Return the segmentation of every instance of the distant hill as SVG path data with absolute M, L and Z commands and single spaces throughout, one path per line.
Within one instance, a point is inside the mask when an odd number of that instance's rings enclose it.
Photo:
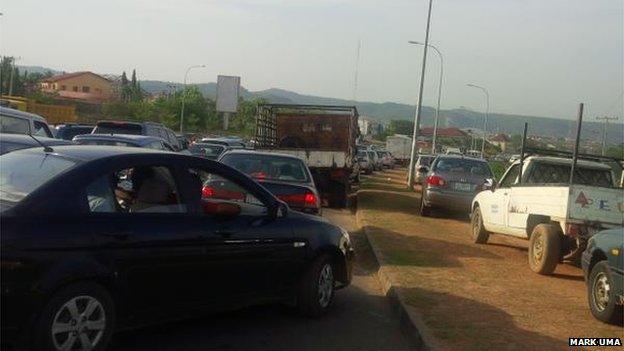
M 488 131 L 510 134 L 521 134 L 524 122 L 529 122 L 529 132 L 534 135 L 545 136 L 574 137 L 575 121 L 546 117 L 493 113 L 489 115 Z M 246 99 L 255 98 L 262 98 L 272 103 L 314 104 L 325 105 L 353 105 L 354 101 L 341 99 L 300 94 L 292 91 L 276 88 L 257 91 L 250 91 L 241 87 L 241 96 Z M 361 116 L 365 116 L 383 123 L 387 123 L 392 120 L 412 120 L 415 112 L 415 106 L 411 105 L 391 102 L 378 103 L 370 102 L 355 102 Z M 463 128 L 483 128 L 483 112 L 460 109 L 441 110 L 441 125 Z M 180 83 L 150 80 L 141 80 L 141 88 L 150 93 L 164 92 L 172 89 L 180 89 L 184 86 Z M 602 123 L 586 121 L 583 125 L 583 131 L 582 138 L 600 140 L 602 135 Z M 611 143 L 622 143 L 624 139 L 624 124 L 620 123 L 610 126 L 608 138 Z M 216 83 L 207 83 L 195 84 L 206 97 L 216 98 Z M 421 125 L 432 125 L 436 109 L 424 105 L 423 110 Z M 62 72 L 38 66 L 18 66 L 21 71 L 38 72 L 53 71 L 54 74 Z
M 19 65 L 17 66 L 19 69 L 20 73 L 22 73 L 26 71 L 29 73 L 45 73 L 49 71 L 56 75 L 64 72 L 56 70 L 55 69 L 51 69 L 46 67 L 38 66 L 23 66 Z

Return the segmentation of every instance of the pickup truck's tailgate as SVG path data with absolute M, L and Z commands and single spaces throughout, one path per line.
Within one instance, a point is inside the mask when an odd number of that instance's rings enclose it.
M 569 219 L 594 221 L 609 224 L 620 225 L 624 225 L 624 189 L 620 188 L 607 188 L 576 185 L 570 187 L 570 195 L 568 201 L 568 215 Z

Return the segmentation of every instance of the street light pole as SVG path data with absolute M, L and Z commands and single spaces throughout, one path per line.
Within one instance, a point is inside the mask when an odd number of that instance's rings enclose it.
M 484 93 L 486 97 L 486 109 L 484 122 L 483 131 L 483 140 L 481 150 L 481 158 L 484 158 L 486 139 L 487 129 L 487 125 L 489 112 L 490 98 L 488 90 L 486 88 L 472 84 L 467 84 L 468 87 L 471 87 L 476 88 L 484 92 Z
M 599 120 L 603 120 L 604 122 L 603 126 L 602 145 L 601 155 L 605 157 L 606 149 L 606 142 L 607 130 L 609 121 L 614 121 L 619 119 L 616 117 L 608 117 L 604 116 L 606 117 L 598 117 L 595 119 Z
M 432 0 L 429 0 L 427 20 L 424 46 L 419 89 L 418 103 L 414 119 L 414 124 L 412 145 L 410 159 L 408 175 L 408 187 L 413 190 L 414 184 L 414 178 L 415 172 L 414 168 L 417 145 L 417 139 L 419 130 L 421 111 L 422 113 L 422 101 L 426 67 L 426 61 L 429 44 L 429 35 L 430 23 L 432 8 Z
M 439 77 L 438 92 L 436 112 L 434 123 L 434 127 L 432 139 L 432 154 L 436 154 L 437 136 L 437 131 L 439 123 L 440 105 L 442 88 L 443 80 L 443 68 L 444 64 L 443 60 L 443 56 L 436 46 L 429 44 L 428 46 L 433 49 L 434 49 L 438 56 L 440 60 L 440 70 Z M 409 41 L 409 43 L 417 45 L 423 45 L 425 44 L 420 42 L 414 41 Z
M 184 85 L 182 97 L 181 115 L 180 122 L 180 134 L 184 133 L 183 132 L 184 115 L 185 109 L 186 89 L 187 85 L 187 81 L 188 75 L 191 69 L 198 68 L 202 68 L 206 66 L 204 65 L 194 65 L 187 68 L 184 79 Z

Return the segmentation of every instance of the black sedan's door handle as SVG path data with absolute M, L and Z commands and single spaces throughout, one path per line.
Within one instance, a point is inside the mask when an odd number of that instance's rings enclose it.
M 132 233 L 128 232 L 118 232 L 116 233 L 101 233 L 100 235 L 102 236 L 111 238 L 119 240 L 123 240 L 127 239 L 130 235 Z
M 234 230 L 228 229 L 215 229 L 213 232 L 214 234 L 219 235 L 225 237 L 229 237 L 236 233 Z

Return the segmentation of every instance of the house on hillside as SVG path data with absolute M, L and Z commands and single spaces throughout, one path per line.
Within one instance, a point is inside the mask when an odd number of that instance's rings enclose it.
M 447 137 L 451 138 L 456 137 L 465 137 L 468 135 L 460 129 L 453 127 L 446 128 L 437 128 L 437 137 Z M 420 129 L 420 135 L 426 137 L 433 137 L 433 127 L 424 127 Z
M 506 152 L 507 147 L 510 141 L 510 138 L 505 134 L 497 134 L 492 137 L 488 139 L 491 144 L 499 147 L 503 153 Z
M 110 80 L 92 72 L 85 71 L 58 75 L 44 79 L 39 82 L 40 90 L 45 93 L 52 93 L 57 95 L 62 98 L 94 103 L 99 103 L 111 99 L 114 95 L 114 83 Z

